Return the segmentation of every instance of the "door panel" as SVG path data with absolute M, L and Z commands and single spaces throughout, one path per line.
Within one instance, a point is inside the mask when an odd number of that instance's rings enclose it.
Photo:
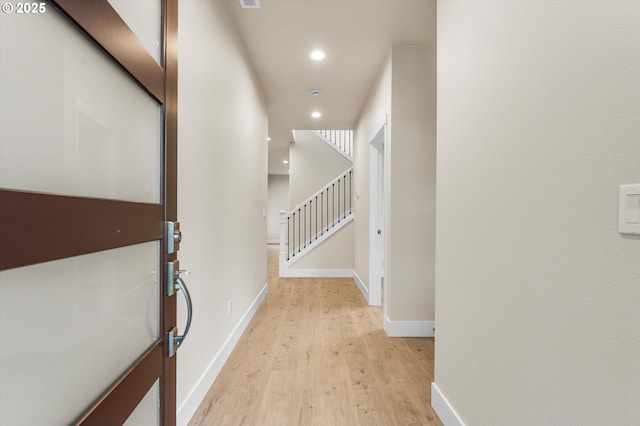
M 158 341 L 160 336 L 159 281 L 159 241 L 147 243 L 13 269 L 0 272 L 0 324 L 10 324 L 10 327 L 0 327 L 0 395 L 0 424 L 68 424 L 78 417 L 143 354 Z M 38 401 L 39 410 L 30 410 L 29 406 L 34 400 Z
M 0 422 L 14 425 L 49 424 L 175 424 L 175 357 L 167 358 L 167 332 L 175 327 L 176 296 L 167 296 L 166 262 L 176 259 L 177 253 L 167 254 L 166 221 L 176 221 L 177 85 L 177 0 L 157 0 L 148 13 L 156 40 L 140 40 L 106 0 L 50 0 L 38 16 L 0 15 L 0 79 L 2 95 L 0 103 L 0 408 Z M 144 32 L 121 7 L 121 12 L 140 35 Z M 150 54 L 161 40 L 159 53 Z
M 138 405 L 134 411 L 124 424 L 123 426 L 134 426 L 155 425 L 159 424 L 160 416 L 160 383 L 158 379 L 153 385 L 149 391 Z
M 3 18 L 0 48 L 2 52 L 1 73 L 3 82 L 0 112 L 0 187 L 7 188 L 70 195 L 107 198 L 152 203 L 160 202 L 161 137 L 162 121 L 160 104 L 146 93 L 125 71 L 68 22 L 64 16 L 51 7 L 47 12 L 27 19 Z

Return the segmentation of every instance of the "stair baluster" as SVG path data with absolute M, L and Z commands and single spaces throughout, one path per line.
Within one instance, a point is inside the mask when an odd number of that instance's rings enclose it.
M 281 211 L 281 257 L 283 261 L 292 262 L 298 259 L 337 230 L 352 218 L 352 169 L 350 168 L 295 208 L 290 212 Z

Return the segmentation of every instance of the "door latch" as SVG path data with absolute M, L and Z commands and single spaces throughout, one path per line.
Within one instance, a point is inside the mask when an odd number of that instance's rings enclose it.
M 179 342 L 177 338 L 178 336 L 178 329 L 179 328 L 175 327 L 173 329 L 168 332 L 168 357 L 170 358 L 174 356 L 177 351 Z
M 167 292 L 167 296 L 172 296 L 175 292 L 175 291 L 180 289 L 178 284 L 181 274 L 190 275 L 190 272 L 187 270 L 183 270 L 179 269 L 179 260 L 175 260 L 167 262 L 167 284 L 166 288 Z
M 180 229 L 180 223 L 176 222 L 168 221 L 166 224 L 166 235 L 165 235 L 167 243 L 167 254 L 172 254 L 180 249 L 180 243 L 182 239 L 182 235 Z

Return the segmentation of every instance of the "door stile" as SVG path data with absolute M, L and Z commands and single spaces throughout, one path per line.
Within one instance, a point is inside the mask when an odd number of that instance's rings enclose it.
M 177 96 L 178 86 L 177 76 L 178 68 L 177 42 L 178 20 L 178 0 L 163 0 L 163 26 L 165 102 L 164 107 L 165 116 L 164 129 L 164 191 L 165 223 L 170 221 L 174 222 L 178 220 L 177 209 L 177 118 L 178 100 Z M 161 286 L 163 290 L 161 306 L 162 318 L 161 326 L 164 341 L 163 374 L 160 381 L 160 391 L 162 403 L 160 409 L 160 424 L 168 426 L 175 426 L 177 417 L 176 402 L 176 370 L 177 356 L 169 357 L 168 333 L 177 325 L 177 296 L 167 296 L 166 286 Z M 164 260 L 164 265 L 177 259 L 177 252 L 169 254 L 167 249 L 168 239 L 174 237 L 166 234 L 163 246 Z M 161 272 L 164 276 L 163 283 L 168 282 L 167 269 L 163 267 Z

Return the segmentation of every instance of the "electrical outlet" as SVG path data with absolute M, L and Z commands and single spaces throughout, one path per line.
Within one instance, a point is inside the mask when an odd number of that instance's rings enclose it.
M 232 301 L 228 301 L 228 313 L 227 311 L 228 317 L 231 317 L 232 313 Z

